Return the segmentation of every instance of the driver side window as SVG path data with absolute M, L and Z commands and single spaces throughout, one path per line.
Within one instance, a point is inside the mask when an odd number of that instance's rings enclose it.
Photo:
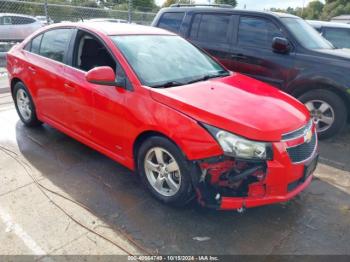
M 96 67 L 103 66 L 108 66 L 112 68 L 116 74 L 117 82 L 121 84 L 119 85 L 128 89 L 132 89 L 130 83 L 127 78 L 125 73 L 120 64 L 114 59 L 105 46 L 101 41 L 91 34 L 80 30 L 77 35 L 73 56 L 72 66 L 76 68 L 86 72 Z
M 77 37 L 75 52 L 73 59 L 73 66 L 83 71 L 88 71 L 96 67 L 101 66 L 108 66 L 115 70 L 116 68 L 116 64 L 114 60 L 105 47 L 100 41 L 93 36 L 85 32 L 79 31 Z
M 238 35 L 238 41 L 239 45 L 244 46 L 249 46 L 262 48 L 267 49 L 271 49 L 272 41 L 274 37 L 283 37 L 282 33 L 277 26 L 270 21 L 266 19 L 257 17 L 248 17 L 242 16 L 240 19 Z

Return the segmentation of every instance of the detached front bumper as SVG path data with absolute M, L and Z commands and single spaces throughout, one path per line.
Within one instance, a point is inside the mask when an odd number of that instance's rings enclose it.
M 274 160 L 263 162 L 249 162 L 239 161 L 222 156 L 211 159 L 202 160 L 196 162 L 196 167 L 192 174 L 192 179 L 197 195 L 198 200 L 201 205 L 212 208 L 223 210 L 234 210 L 254 207 L 287 201 L 296 196 L 308 186 L 312 180 L 312 175 L 317 166 L 318 158 L 316 133 L 313 133 L 313 140 L 289 147 L 290 141 L 286 142 L 284 141 L 273 143 L 273 150 Z M 303 161 L 298 161 L 303 157 Z

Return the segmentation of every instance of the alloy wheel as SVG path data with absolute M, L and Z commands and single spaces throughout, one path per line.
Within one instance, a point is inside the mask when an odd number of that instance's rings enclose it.
M 25 90 L 21 89 L 20 88 L 17 92 L 16 96 L 16 100 L 19 112 L 24 120 L 28 121 L 31 119 L 32 115 L 32 108 L 30 100 L 28 95 Z
M 181 182 L 181 172 L 178 164 L 173 156 L 166 150 L 160 147 L 152 147 L 147 153 L 144 160 L 144 167 L 147 179 L 151 186 L 160 194 L 167 197 L 172 196 L 176 194 L 180 188 Z
M 305 103 L 306 106 L 310 112 L 312 118 L 316 126 L 317 132 L 323 132 L 329 129 L 333 124 L 335 120 L 335 116 L 333 108 L 326 102 L 321 100 L 312 100 Z

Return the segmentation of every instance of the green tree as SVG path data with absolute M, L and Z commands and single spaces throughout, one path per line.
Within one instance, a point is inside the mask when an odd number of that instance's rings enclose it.
M 307 19 L 316 20 L 320 19 L 321 15 L 323 11 L 324 5 L 322 2 L 318 1 L 313 1 L 309 3 L 309 4 L 303 11 L 301 15 L 304 19 Z
M 323 11 L 321 15 L 321 18 L 324 20 L 329 20 L 334 17 L 337 16 L 345 14 L 350 14 L 350 1 L 348 0 L 326 0 L 326 3 L 323 9 Z
M 141 11 L 152 11 L 152 10 L 155 6 L 154 1 L 152 0 L 133 0 L 132 3 L 133 7 Z
M 233 5 L 231 6 L 236 7 L 237 3 L 237 1 L 235 0 L 215 0 L 215 3 L 218 4 L 224 4 Z
M 166 0 L 162 6 L 163 7 L 168 7 L 173 4 L 193 4 L 196 2 L 193 0 Z

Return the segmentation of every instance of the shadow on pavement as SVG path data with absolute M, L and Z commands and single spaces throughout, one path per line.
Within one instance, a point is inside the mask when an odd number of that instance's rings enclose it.
M 350 202 L 350 195 L 342 192 L 326 183 L 316 179 L 308 189 L 289 203 L 251 209 L 241 215 L 236 212 L 222 212 L 200 208 L 195 202 L 182 209 L 171 208 L 156 201 L 143 188 L 133 173 L 106 157 L 46 125 L 36 129 L 27 129 L 18 121 L 16 127 L 16 136 L 18 145 L 23 156 L 49 180 L 76 200 L 87 206 L 101 219 L 113 228 L 121 229 L 128 233 L 139 243 L 149 249 L 162 254 L 306 254 L 350 254 L 349 246 L 350 240 L 350 212 L 341 209 Z M 197 241 L 195 237 L 207 237 L 206 241 Z
M 337 136 L 333 138 L 326 140 L 320 142 L 320 147 L 321 157 L 320 161 L 325 164 L 342 170 L 350 171 L 350 124 L 344 130 L 344 131 Z

